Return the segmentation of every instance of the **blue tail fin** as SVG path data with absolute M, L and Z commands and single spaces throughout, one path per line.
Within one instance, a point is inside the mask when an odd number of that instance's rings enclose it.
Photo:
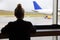
M 34 8 L 35 10 L 42 9 L 36 2 L 37 1 L 33 1 Z

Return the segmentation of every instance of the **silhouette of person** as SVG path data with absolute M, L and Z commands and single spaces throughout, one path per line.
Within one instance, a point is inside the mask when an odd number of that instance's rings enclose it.
M 1 33 L 3 34 L 7 34 L 8 36 L 9 40 L 30 40 L 30 34 L 31 34 L 36 32 L 35 27 L 33 27 L 32 23 L 27 21 L 23 20 L 24 16 L 24 11 L 21 5 L 22 4 L 18 4 L 16 8 L 15 7 L 14 15 L 16 16 L 17 20 L 12 22 L 10 22 L 6 25 L 4 25 L 6 26 L 2 28 Z

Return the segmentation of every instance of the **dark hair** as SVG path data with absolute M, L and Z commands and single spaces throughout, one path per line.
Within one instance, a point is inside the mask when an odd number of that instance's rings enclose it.
M 15 10 L 15 11 L 14 15 L 18 18 L 23 18 L 24 16 L 24 11 L 21 5 L 22 4 L 18 4 Z

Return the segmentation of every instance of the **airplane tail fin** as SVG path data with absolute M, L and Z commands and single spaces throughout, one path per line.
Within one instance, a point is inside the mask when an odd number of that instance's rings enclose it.
M 34 8 L 35 10 L 42 9 L 36 2 L 37 1 L 33 1 Z

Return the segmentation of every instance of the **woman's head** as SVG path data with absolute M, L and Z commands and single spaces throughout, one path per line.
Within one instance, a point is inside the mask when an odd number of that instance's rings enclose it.
M 23 19 L 24 17 L 24 11 L 21 5 L 22 4 L 18 4 L 15 10 L 14 16 L 15 15 L 17 19 Z

